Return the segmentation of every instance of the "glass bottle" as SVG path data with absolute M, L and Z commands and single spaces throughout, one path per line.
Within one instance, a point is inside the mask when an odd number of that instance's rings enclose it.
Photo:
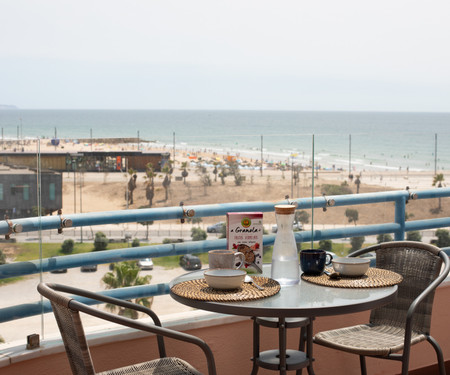
M 277 225 L 277 232 L 273 248 L 271 273 L 271 277 L 280 283 L 280 285 L 291 285 L 298 284 L 300 279 L 300 272 L 299 261 L 293 228 L 295 210 L 296 206 L 292 205 L 276 205 L 275 209 Z

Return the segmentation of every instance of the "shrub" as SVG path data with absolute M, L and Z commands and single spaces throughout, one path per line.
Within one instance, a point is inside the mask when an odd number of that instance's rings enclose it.
M 0 265 L 3 264 L 7 263 L 6 262 L 6 257 L 2 251 L 0 249 Z
M 103 232 L 96 232 L 94 242 L 94 250 L 97 251 L 105 250 L 107 247 L 109 242 L 106 236 Z
M 174 239 L 168 238 L 164 238 L 162 242 L 163 244 L 178 243 L 184 242 L 185 241 L 181 238 Z
M 330 240 L 320 240 L 319 243 L 319 248 L 326 251 L 332 251 L 332 241 Z
M 187 223 L 198 224 L 202 222 L 202 218 L 200 217 L 188 217 L 186 220 Z
M 351 244 L 351 252 L 361 249 L 362 246 L 365 240 L 365 237 L 363 236 L 360 236 L 356 237 L 352 237 L 350 242 Z
M 407 240 L 412 241 L 421 242 L 422 240 L 422 236 L 420 232 L 418 231 L 410 231 L 412 232 L 407 232 L 406 237 Z
M 134 247 L 138 247 L 140 246 L 140 242 L 138 238 L 135 238 L 134 240 L 133 238 L 132 245 L 130 246 Z
M 348 184 L 335 185 L 331 184 L 325 184 L 321 186 L 321 193 L 327 195 L 341 195 L 352 194 L 352 191 Z
M 354 222 L 354 223 L 356 227 L 356 223 L 359 217 L 359 214 L 357 210 L 355 209 L 347 208 L 345 211 L 345 215 L 348 219 L 348 221 L 349 223 Z
M 307 211 L 303 210 L 299 211 L 296 211 L 295 214 L 295 221 L 300 223 L 305 224 L 309 223 L 309 219 L 310 215 Z
M 393 239 L 391 235 L 389 234 L 379 234 L 377 237 L 377 243 L 380 244 L 380 243 L 393 241 Z
M 205 240 L 207 237 L 207 232 L 198 227 L 193 227 L 191 230 L 191 237 L 193 241 L 198 241 Z
M 449 247 L 450 245 L 450 235 L 448 230 L 444 229 L 438 229 L 437 231 L 436 229 L 435 236 L 438 238 L 436 242 L 436 246 L 440 248 L 447 247 Z
M 71 239 L 67 239 L 65 240 L 64 240 L 61 247 L 62 249 L 62 253 L 65 254 L 70 254 L 73 252 L 74 246 L 74 241 Z

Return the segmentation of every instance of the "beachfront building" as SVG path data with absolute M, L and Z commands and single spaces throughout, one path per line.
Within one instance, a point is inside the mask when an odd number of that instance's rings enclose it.
M 8 166 L 0 165 L 0 214 L 2 218 L 6 215 L 10 218 L 25 217 L 35 216 L 39 214 L 38 208 L 37 179 L 37 175 L 35 170 L 24 168 L 15 168 Z M 52 214 L 62 207 L 62 178 L 61 174 L 53 171 L 46 170 L 41 172 L 41 209 L 43 214 Z
M 103 172 L 123 172 L 131 168 L 137 171 L 145 171 L 147 163 L 151 163 L 155 171 L 160 171 L 170 158 L 170 152 L 149 152 L 122 150 L 120 151 L 80 151 L 71 153 L 59 151 L 49 152 L 44 152 L 40 154 L 40 162 L 42 168 L 61 172 L 68 171 Z M 7 151 L 0 151 L 0 163 L 12 166 L 18 166 L 32 168 L 36 168 L 36 153 L 28 151 L 19 151 L 15 152 Z

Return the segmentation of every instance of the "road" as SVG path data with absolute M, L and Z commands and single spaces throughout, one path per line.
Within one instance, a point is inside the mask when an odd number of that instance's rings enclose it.
M 105 289 L 101 279 L 105 273 L 109 271 L 108 265 L 99 265 L 97 272 L 81 272 L 79 268 L 69 269 L 67 273 L 58 274 L 44 273 L 42 277 L 44 282 L 52 282 L 71 285 L 84 289 L 94 291 L 100 291 Z M 0 308 L 17 305 L 25 303 L 32 303 L 40 300 L 40 295 L 37 291 L 37 286 L 40 281 L 40 275 L 31 275 L 18 282 L 0 287 Z M 25 344 L 27 335 L 37 333 L 42 337 L 41 326 L 41 316 L 26 318 L 0 324 L 0 334 L 6 342 L 10 342 L 19 340 Z M 159 316 L 163 315 L 190 310 L 192 309 L 176 302 L 168 295 L 154 297 L 152 308 Z M 151 284 L 155 284 L 168 282 L 177 276 L 186 272 L 180 267 L 168 270 L 166 270 L 162 267 L 155 266 L 153 270 L 145 270 L 141 271 L 141 275 L 152 275 Z M 57 325 L 52 313 L 44 314 L 44 337 L 49 337 L 58 332 Z M 87 328 L 99 324 L 99 322 L 96 318 L 87 317 L 84 322 Z
M 180 238 L 186 241 L 191 241 L 191 228 L 194 226 L 190 224 L 159 223 L 149 227 L 148 236 L 145 227 L 136 223 L 130 223 L 126 224 L 114 224 L 91 227 L 83 227 L 83 242 L 93 242 L 96 232 L 101 231 L 110 239 L 125 241 L 127 236 L 130 242 L 137 237 L 141 242 L 160 243 L 166 238 Z M 78 242 L 81 240 L 81 228 L 66 228 L 62 234 L 58 234 L 56 230 L 47 230 L 42 232 L 42 242 L 57 242 L 61 243 L 66 239 L 73 239 Z M 37 232 L 14 234 L 12 238 L 15 238 L 19 242 L 33 242 L 39 239 Z M 428 243 L 433 239 L 435 230 L 425 230 L 420 232 L 423 237 L 422 241 Z M 337 225 L 325 225 L 321 224 L 313 226 L 315 230 L 319 230 L 332 229 L 347 226 Z M 217 233 L 207 233 L 207 239 L 216 239 L 221 235 Z M 366 236 L 366 243 L 376 243 L 376 236 Z M 274 224 L 266 224 L 265 228 L 269 234 L 273 234 L 271 230 Z M 332 242 L 349 242 L 349 239 L 336 239 Z M 207 224 L 200 224 L 201 228 L 206 231 Z M 310 225 L 304 225 L 306 231 L 311 229 Z M 348 226 L 353 227 L 353 224 Z

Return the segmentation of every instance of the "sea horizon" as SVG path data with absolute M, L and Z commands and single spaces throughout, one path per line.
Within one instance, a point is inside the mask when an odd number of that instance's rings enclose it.
M 338 168 L 358 170 L 396 170 L 407 169 L 412 171 L 435 170 L 445 170 L 450 168 L 450 150 L 442 146 L 450 143 L 450 112 L 436 112 L 333 111 L 223 110 L 152 110 L 92 109 L 84 110 L 62 109 L 18 109 L 0 110 L 0 124 L 3 139 L 50 139 L 55 137 L 68 140 L 96 138 L 138 138 L 149 142 L 147 147 L 172 149 L 190 151 L 203 149 L 214 153 L 246 156 L 256 160 L 261 159 L 261 147 L 265 161 L 278 161 L 298 163 L 305 165 L 311 163 L 314 147 L 314 163 L 326 168 Z

